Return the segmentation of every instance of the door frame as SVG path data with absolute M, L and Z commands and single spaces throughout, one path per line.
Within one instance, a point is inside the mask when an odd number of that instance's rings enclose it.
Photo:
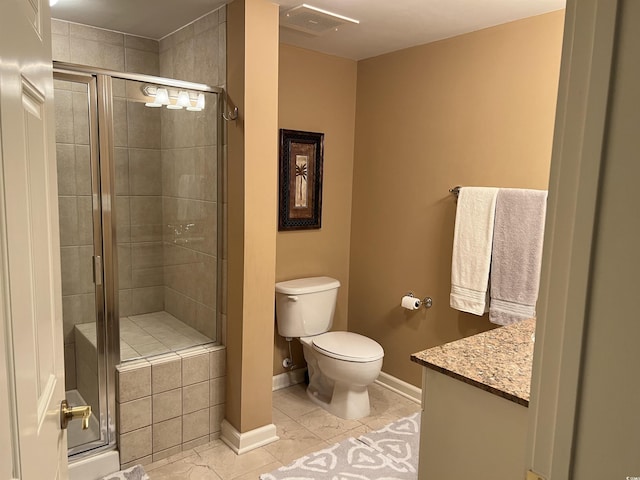
M 584 357 L 583 351 L 590 296 L 595 233 L 597 229 L 602 169 L 617 24 L 618 0 L 567 0 L 558 98 L 552 156 L 540 291 L 529 412 L 529 424 L 525 466 L 548 479 L 571 479 L 572 458 L 580 397 L 580 383 Z
M 113 325 L 106 313 L 106 290 L 111 278 L 102 266 L 105 255 L 106 242 L 103 242 L 103 230 L 103 189 L 110 186 L 103 184 L 102 165 L 103 159 L 110 163 L 110 157 L 100 151 L 101 137 L 98 126 L 99 102 L 104 100 L 100 98 L 96 76 L 78 72 L 68 72 L 54 67 L 53 76 L 54 80 L 59 80 L 87 86 L 89 139 L 91 182 L 94 270 L 95 300 L 97 373 L 99 423 L 99 438 L 67 449 L 68 455 L 75 460 L 82 458 L 98 450 L 114 448 L 116 442 L 115 427 L 115 364 L 110 353 L 110 338 L 118 335 L 117 325 Z M 105 423 L 109 428 L 101 428 Z

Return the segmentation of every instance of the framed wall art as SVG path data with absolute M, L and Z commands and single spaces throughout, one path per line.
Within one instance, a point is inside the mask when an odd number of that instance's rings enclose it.
M 324 134 L 320 133 L 280 129 L 279 189 L 279 230 L 321 229 L 322 183 L 323 161 L 323 146 Z

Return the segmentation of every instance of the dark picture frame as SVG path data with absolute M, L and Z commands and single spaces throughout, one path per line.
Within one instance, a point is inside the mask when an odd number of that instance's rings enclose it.
M 279 188 L 279 231 L 293 230 L 316 229 L 321 228 L 322 186 L 323 168 L 323 153 L 324 133 L 280 129 Z

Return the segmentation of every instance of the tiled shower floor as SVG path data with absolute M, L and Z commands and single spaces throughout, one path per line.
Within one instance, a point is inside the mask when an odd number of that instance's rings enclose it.
M 212 342 L 213 340 L 194 329 L 167 312 L 161 311 L 157 312 L 120 318 L 121 361 L 165 353 Z
M 121 361 L 166 353 L 213 342 L 213 340 L 187 325 L 172 315 L 164 311 L 150 313 L 120 318 L 120 339 Z M 96 342 L 96 327 L 95 323 L 76 324 L 76 328 L 95 346 Z

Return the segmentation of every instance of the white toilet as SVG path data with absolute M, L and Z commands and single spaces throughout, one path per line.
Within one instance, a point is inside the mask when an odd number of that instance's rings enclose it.
M 384 351 L 380 344 L 369 338 L 355 333 L 342 331 L 329 332 L 332 325 L 340 281 L 329 277 L 311 277 L 276 283 L 276 312 L 278 333 L 289 340 L 298 337 L 303 345 L 304 356 L 308 366 L 309 382 L 307 393 L 311 400 L 336 416 L 347 419 L 358 419 L 370 414 L 368 387 L 379 375 L 383 361 Z

